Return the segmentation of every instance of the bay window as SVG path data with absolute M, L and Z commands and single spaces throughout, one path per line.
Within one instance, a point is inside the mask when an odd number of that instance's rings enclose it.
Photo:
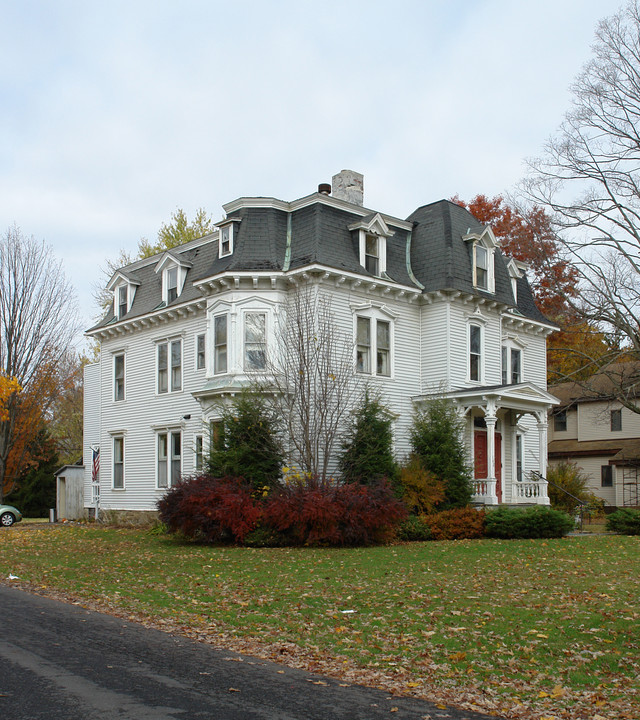
M 266 367 L 266 313 L 262 312 L 246 312 L 244 316 L 244 370 L 248 372 L 264 370 Z

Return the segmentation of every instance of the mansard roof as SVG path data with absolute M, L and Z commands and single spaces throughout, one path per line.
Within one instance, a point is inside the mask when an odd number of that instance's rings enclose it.
M 155 256 L 134 262 L 118 272 L 120 278 L 131 278 L 138 286 L 129 312 L 121 318 L 115 318 L 112 308 L 92 330 L 147 314 L 166 307 L 162 299 L 162 276 L 156 270 L 172 259 L 188 270 L 181 294 L 169 306 L 177 306 L 203 298 L 197 282 L 222 275 L 246 272 L 280 273 L 316 266 L 366 277 L 373 277 L 360 263 L 360 231 L 375 232 L 386 238 L 386 270 L 383 280 L 426 293 L 451 290 L 487 298 L 514 309 L 526 318 L 549 324 L 535 305 L 526 276 L 517 279 L 517 305 L 514 298 L 507 261 L 499 251 L 495 251 L 495 293 L 484 291 L 473 286 L 472 249 L 470 238 L 493 237 L 487 226 L 480 223 L 464 208 L 445 200 L 420 207 L 404 221 L 322 193 L 316 193 L 292 202 L 286 202 L 271 198 L 241 198 L 224 206 L 227 216 L 219 225 L 232 223 L 233 229 L 233 253 L 219 258 L 218 231 Z

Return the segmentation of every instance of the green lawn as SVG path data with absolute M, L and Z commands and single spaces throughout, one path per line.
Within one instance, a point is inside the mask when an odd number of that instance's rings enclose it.
M 396 690 L 444 699 L 519 717 L 588 719 L 640 717 L 640 538 L 613 536 L 572 537 L 560 540 L 432 542 L 359 549 L 250 549 L 197 546 L 141 531 L 72 526 L 45 526 L 0 530 L 0 578 L 18 574 L 21 583 L 78 598 L 91 605 L 182 631 L 215 643 L 313 667 Z

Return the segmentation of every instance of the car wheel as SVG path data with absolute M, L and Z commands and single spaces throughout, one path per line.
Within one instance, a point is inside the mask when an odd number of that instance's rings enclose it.
M 9 512 L 4 512 L 0 517 L 0 524 L 4 527 L 8 527 L 14 524 L 15 520 L 14 516 Z

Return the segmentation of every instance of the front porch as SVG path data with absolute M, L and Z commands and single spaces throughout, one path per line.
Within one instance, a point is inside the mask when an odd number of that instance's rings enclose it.
M 468 450 L 469 463 L 472 469 L 473 504 L 478 506 L 515 505 L 549 505 L 546 480 L 547 456 L 547 419 L 550 408 L 558 402 L 554 396 L 531 382 L 496 386 L 477 387 L 453 391 L 444 395 L 455 405 L 462 424 L 465 445 Z M 428 395 L 416 399 L 417 404 L 428 401 Z

